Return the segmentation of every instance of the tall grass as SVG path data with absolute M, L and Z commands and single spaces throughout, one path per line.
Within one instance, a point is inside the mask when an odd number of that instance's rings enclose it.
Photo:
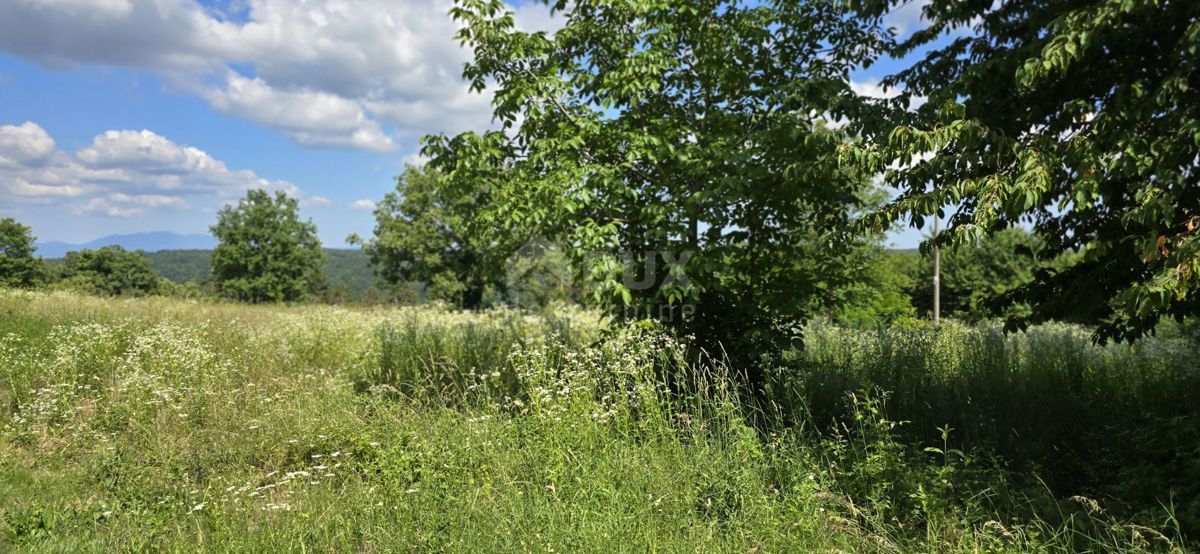
M 938 442 L 943 429 L 950 428 L 949 441 L 958 448 L 992 456 L 1019 475 L 1053 491 L 1059 498 L 1080 495 L 1101 497 L 1110 510 L 1153 519 L 1171 502 L 1177 502 L 1184 529 L 1200 533 L 1200 413 L 1196 403 L 1200 390 L 1200 341 L 1172 327 L 1157 337 L 1131 345 L 1093 346 L 1085 329 L 1056 324 L 1037 327 L 1024 334 L 1005 335 L 998 326 L 949 324 L 940 328 L 863 332 L 818 325 L 810 327 L 806 347 L 789 367 L 777 373 L 777 397 L 788 413 L 801 414 L 824 427 L 847 417 L 850 410 L 837 397 L 844 391 L 876 388 L 889 391 L 885 412 L 890 419 L 904 422 L 905 435 L 916 441 Z M 1047 515 L 1057 514 L 1057 507 L 1043 507 Z
M 827 329 L 810 334 L 810 346 L 778 380 L 780 406 L 813 415 L 802 423 L 837 417 L 838 425 L 795 424 L 765 431 L 748 426 L 735 375 L 650 326 L 608 326 L 587 312 L 568 312 L 552 320 L 513 312 L 461 313 L 437 309 L 356 310 L 327 307 L 250 307 L 161 299 L 111 301 L 71 295 L 0 291 L 0 550 L 57 551 L 703 551 L 1160 551 L 1184 548 L 1177 524 L 1115 515 L 1105 499 L 1034 494 L 966 443 L 957 430 L 921 444 L 904 431 L 955 414 L 919 410 L 922 389 L 955 391 L 954 376 L 885 378 L 887 363 L 855 356 L 886 341 Z M 896 356 L 913 356 L 910 368 L 959 368 L 929 349 L 912 353 L 895 343 Z M 1165 375 L 1188 368 L 1167 364 L 1170 354 L 1143 353 Z M 938 423 L 966 428 L 986 418 L 981 411 Z M 1059 340 L 1092 357 L 1092 349 L 1069 333 Z M 1020 508 L 1043 500 L 1063 514 Z M 947 333 L 902 340 L 948 341 Z

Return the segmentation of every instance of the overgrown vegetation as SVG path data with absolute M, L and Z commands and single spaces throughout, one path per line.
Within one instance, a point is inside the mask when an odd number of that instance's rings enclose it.
M 1200 3 L 1173 0 L 925 1 L 923 27 L 901 39 L 884 27 L 883 15 L 906 0 L 555 2 L 563 25 L 556 32 L 523 32 L 501 0 L 459 0 L 450 12 L 472 57 L 463 73 L 475 89 L 491 88 L 495 130 L 426 137 L 427 167 L 408 167 L 375 211 L 375 236 L 358 240 L 387 290 L 379 297 L 420 307 L 356 309 L 294 305 L 307 299 L 345 300 L 323 280 L 315 224 L 300 220 L 297 199 L 256 190 L 217 215 L 212 287 L 227 299 L 275 306 L 226 305 L 200 286 L 169 286 L 141 254 L 114 248 L 74 252 L 48 275 L 27 226 L 0 220 L 0 283 L 0 348 L 0 545 L 38 550 L 389 551 L 1186 551 L 1200 528 L 1200 337 L 1195 326 L 1200 288 L 1200 94 Z M 882 248 L 884 234 L 902 219 L 919 228 L 936 216 L 948 225 L 922 247 L 941 246 L 944 325 L 932 325 L 929 258 Z M 848 76 L 884 56 L 903 66 L 881 83 L 896 95 L 872 100 L 856 93 Z M 26 290 L 47 283 L 113 298 Z
M 156 298 L 105 300 L 66 293 L 0 292 L 0 492 L 0 545 L 39 551 L 182 550 L 225 551 L 331 550 L 606 551 L 1164 551 L 1188 549 L 1185 533 L 1196 528 L 1195 420 L 1186 407 L 1197 378 L 1195 343 L 1181 334 L 1149 340 L 1138 346 L 1093 346 L 1079 329 L 1056 326 L 1009 338 L 986 327 L 876 333 L 822 327 L 793 361 L 791 380 L 779 381 L 779 411 L 798 423 L 756 432 L 736 390 L 740 382 L 715 360 L 691 357 L 684 345 L 650 324 L 609 326 L 587 311 L 561 311 L 554 320 L 504 310 L 472 313 L 423 308 L 353 310 L 330 307 L 255 307 Z M 1077 483 L 1060 483 L 1054 442 L 1099 448 L 1062 454 L 1081 474 Z M 1140 418 L 1148 425 L 1112 429 L 1113 420 Z M 1062 427 L 1035 424 L 1039 417 L 1054 418 Z M 1009 433 L 1041 433 L 1015 443 Z
M 1009 302 L 1027 303 L 1032 309 L 1011 319 L 1014 329 L 1038 321 L 1069 319 L 1096 325 L 1099 338 L 1135 339 L 1153 331 L 1159 320 L 1197 314 L 1200 288 L 1200 160 L 1195 156 L 1200 143 L 1200 3 L 1188 0 L 1087 0 L 1075 2 L 1016 0 L 1001 3 L 931 0 L 922 7 L 923 27 L 900 40 L 887 41 L 883 54 L 911 61 L 880 82 L 896 94 L 849 121 L 861 141 L 843 148 L 843 162 L 872 173 L 902 192 L 894 203 L 865 221 L 881 227 L 902 218 L 917 221 L 949 214 L 949 224 L 938 242 L 963 244 L 1024 222 L 1032 224 L 1044 242 L 1043 257 L 1052 260 L 1063 254 L 1077 254 L 1067 266 L 1038 268 L 1031 283 L 1010 295 Z M 904 0 L 853 0 L 857 16 L 881 16 Z

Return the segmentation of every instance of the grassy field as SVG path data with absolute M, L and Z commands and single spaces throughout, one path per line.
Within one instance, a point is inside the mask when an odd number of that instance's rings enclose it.
M 425 308 L 252 307 L 157 298 L 110 301 L 67 293 L 0 292 L 0 550 L 99 552 L 122 550 L 186 551 L 769 552 L 1185 551 L 1200 512 L 1200 435 L 1195 404 L 1200 382 L 1198 341 L 1180 328 L 1135 346 L 1093 347 L 1080 329 L 1056 325 L 1009 337 L 988 326 L 859 333 L 815 324 L 804 348 L 772 373 L 773 408 L 745 409 L 734 375 L 649 325 L 608 325 L 590 312 L 564 309 L 555 318 L 500 311 L 472 314 Z

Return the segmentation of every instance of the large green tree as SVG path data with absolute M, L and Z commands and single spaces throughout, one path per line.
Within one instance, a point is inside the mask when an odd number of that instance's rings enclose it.
M 440 186 L 441 174 L 432 168 L 409 165 L 396 179 L 396 191 L 387 193 L 373 211 L 376 222 L 373 237 L 367 240 L 352 235 L 348 242 L 361 244 L 379 276 L 393 287 L 422 286 L 430 297 L 468 308 L 479 307 L 487 287 L 498 283 L 500 257 L 491 256 L 479 235 L 472 233 L 467 221 L 475 210 L 483 208 L 483 191 L 473 190 L 463 194 L 451 194 Z
M 933 214 L 949 215 L 948 229 L 937 239 L 944 244 L 970 243 L 979 236 L 1029 222 L 1046 243 L 1040 255 L 1047 260 L 1069 251 L 1081 254 L 1061 271 L 1040 269 L 1031 283 L 1009 297 L 1032 305 L 1032 314 L 1011 320 L 1014 327 L 1054 317 L 1099 323 L 1097 339 L 1133 339 L 1151 330 L 1162 316 L 1180 317 L 1200 311 L 1200 90 L 1200 3 L 1193 0 L 1031 0 L 989 1 L 930 0 L 923 9 L 927 27 L 886 50 L 892 56 L 918 55 L 918 61 L 882 82 L 902 94 L 853 119 L 852 127 L 865 132 L 866 148 L 846 148 L 845 160 L 853 167 L 886 173 L 885 180 L 903 193 L 869 222 L 880 227 L 907 216 L 917 225 Z M 893 0 L 857 1 L 864 15 L 877 16 L 899 2 Z M 929 99 L 919 110 L 906 109 L 917 97 Z
M 500 248 L 512 248 L 539 234 L 566 246 L 573 259 L 598 281 L 597 298 L 631 316 L 660 317 L 683 326 L 709 347 L 719 341 L 730 354 L 759 351 L 785 337 L 835 281 L 850 277 L 841 263 L 852 242 L 841 234 L 869 181 L 863 173 L 838 166 L 835 154 L 845 135 L 822 124 L 848 112 L 847 72 L 873 53 L 880 37 L 827 0 L 754 3 L 719 0 L 664 2 L 641 0 L 554 2 L 565 25 L 554 34 L 516 30 L 511 13 L 497 0 L 460 0 L 451 13 L 463 25 L 459 37 L 475 54 L 464 73 L 476 89 L 494 89 L 494 119 L 503 130 L 427 138 L 425 151 L 453 194 L 487 193 L 487 202 L 478 206 L 473 223 Z
M 219 242 L 212 255 L 212 276 L 220 291 L 228 297 L 247 302 L 280 302 L 301 300 L 322 283 L 321 269 L 323 254 L 315 223 L 300 220 L 298 201 L 279 191 L 272 195 L 262 190 L 250 190 L 236 206 L 228 205 L 220 210 L 216 223 L 209 229 Z
M 35 239 L 30 228 L 11 218 L 0 219 L 0 286 L 17 287 L 32 287 L 44 282 L 47 276 L 47 271 L 44 261 L 35 255 L 36 248 Z
M 59 272 L 64 286 L 93 293 L 114 296 L 141 296 L 158 292 L 161 286 L 161 278 L 152 268 L 149 261 L 141 250 L 129 251 L 118 245 L 112 245 L 99 248 L 67 252 Z

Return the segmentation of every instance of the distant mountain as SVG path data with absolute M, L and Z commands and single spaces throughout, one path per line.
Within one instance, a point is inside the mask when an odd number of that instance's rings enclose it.
M 165 250 L 194 250 L 215 248 L 216 240 L 208 234 L 181 234 L 170 232 L 147 232 L 130 234 L 106 236 L 83 244 L 73 244 L 53 241 L 38 243 L 37 255 L 47 258 L 60 258 L 70 251 L 84 249 L 93 249 L 110 245 L 119 245 L 128 250 L 143 250 L 147 252 L 155 252 Z

